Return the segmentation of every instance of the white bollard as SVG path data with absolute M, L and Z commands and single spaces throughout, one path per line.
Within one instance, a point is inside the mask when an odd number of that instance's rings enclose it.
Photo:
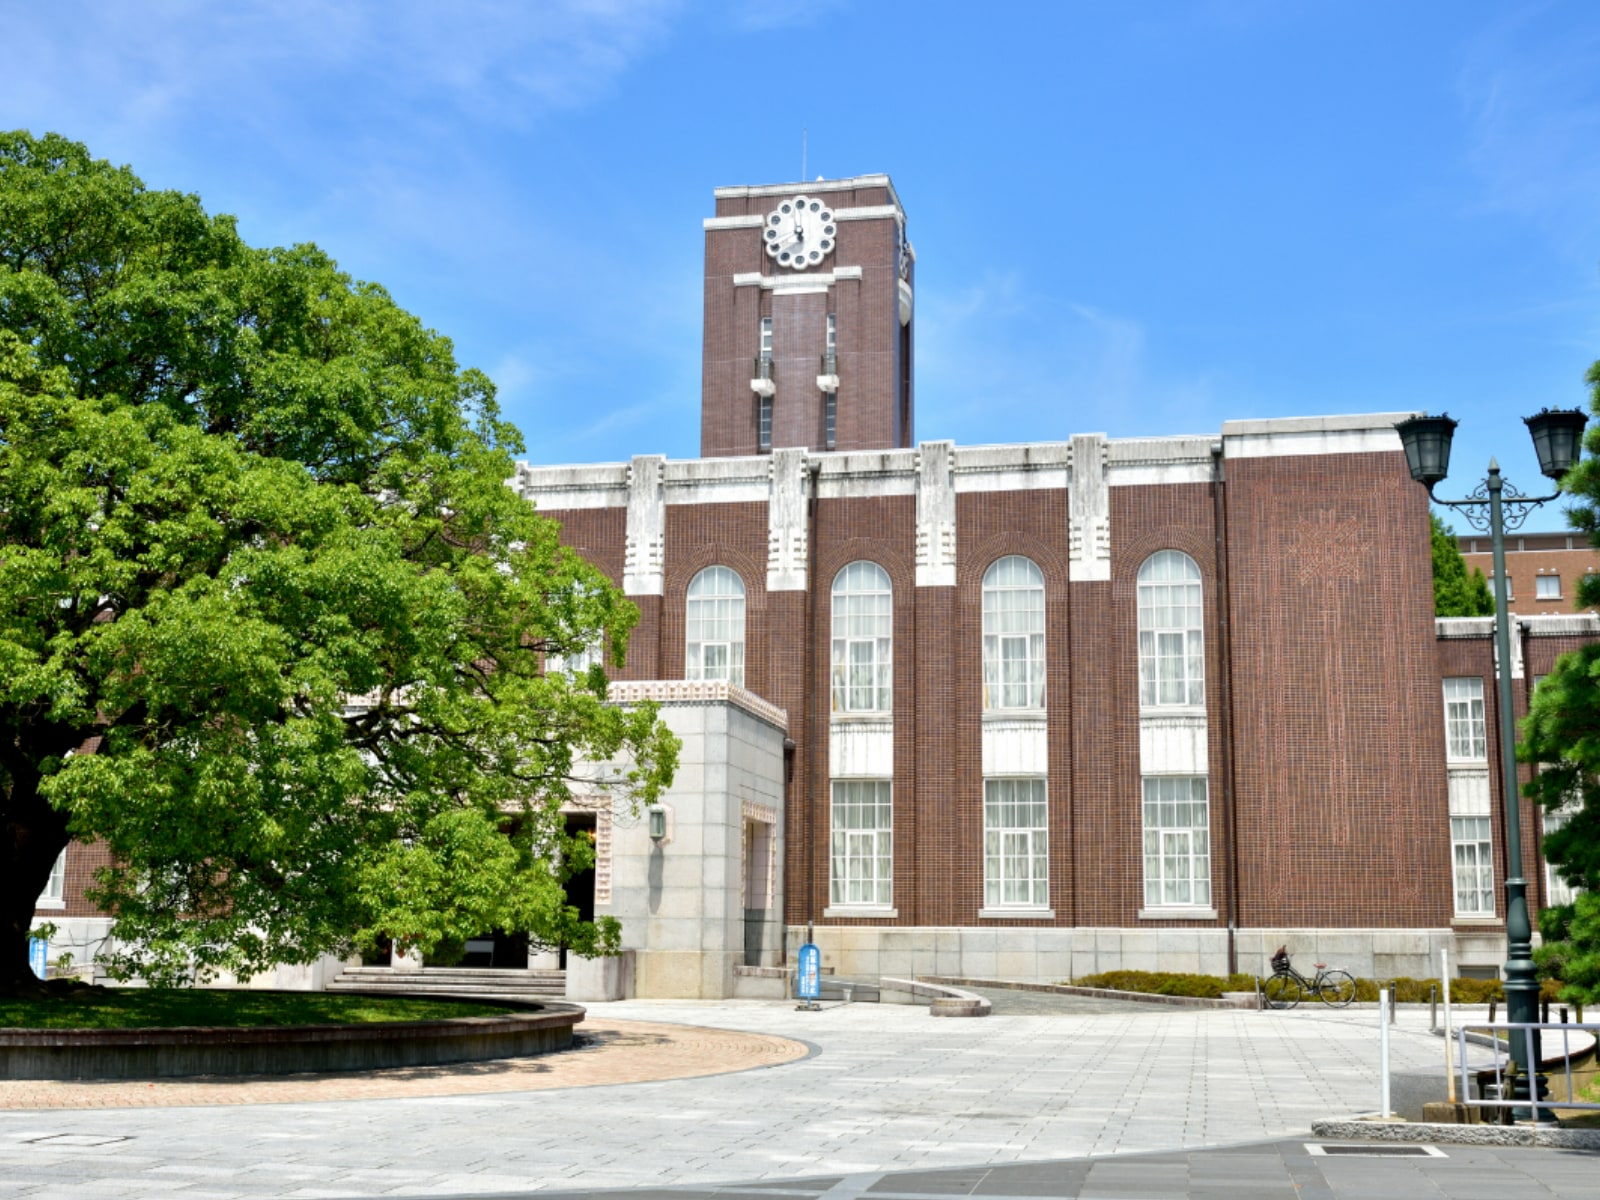
M 1452 1023 L 1451 1016 L 1449 958 L 1447 949 L 1440 949 L 1441 969 L 1441 981 L 1444 1005 L 1444 1037 L 1447 1074 L 1447 1096 L 1449 1103 L 1454 1104 L 1457 1100 L 1452 1039 Z
M 1381 1119 L 1388 1120 L 1391 1114 L 1390 1074 L 1389 1067 L 1390 1058 L 1389 1025 L 1388 1016 L 1390 1004 L 1390 994 L 1387 987 L 1379 990 L 1380 1050 L 1381 1100 Z

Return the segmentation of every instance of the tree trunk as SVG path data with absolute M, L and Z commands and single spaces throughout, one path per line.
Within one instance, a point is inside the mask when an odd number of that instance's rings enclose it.
M 53 865 L 69 841 L 67 814 L 55 809 L 38 794 L 38 776 L 26 766 L 9 762 L 9 785 L 0 796 L 0 940 L 0 992 L 32 988 L 37 982 L 29 961 L 29 930 L 33 927 L 36 901 L 48 882 Z

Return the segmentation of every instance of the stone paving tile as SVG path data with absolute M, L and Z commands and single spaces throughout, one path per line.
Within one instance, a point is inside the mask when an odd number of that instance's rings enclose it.
M 306 1103 L 338 1093 L 332 1086 L 279 1094 L 280 1104 L 240 1104 L 247 1091 L 223 1084 L 232 1101 L 211 1106 L 0 1112 L 0 1179 L 36 1187 L 41 1197 L 72 1196 L 80 1183 L 126 1181 L 161 1165 L 198 1163 L 240 1172 L 204 1179 L 206 1188 L 240 1198 L 342 1188 L 341 1198 L 397 1193 L 391 1179 L 357 1175 L 366 1168 L 405 1170 L 399 1194 L 468 1196 L 560 1190 L 800 1181 L 827 1173 L 943 1168 L 1214 1145 L 1305 1130 L 1312 1119 L 1374 1108 L 1377 1093 L 1375 1015 L 1164 1009 L 1153 1015 L 998 1015 L 974 1021 L 937 1021 L 919 1007 L 840 1004 L 806 1015 L 781 1002 L 632 1003 L 591 1006 L 592 1027 L 644 1021 L 660 1035 L 629 1046 L 603 1074 L 561 1085 L 541 1071 L 514 1091 L 474 1090 L 480 1075 L 466 1072 L 456 1095 L 362 1089 L 348 1099 Z M 734 1044 L 730 1032 L 785 1047 L 812 1042 L 820 1052 L 765 1070 L 674 1078 L 645 1075 L 639 1065 L 670 1039 L 686 1048 L 678 1067 L 704 1071 L 697 1057 Z M 129 1137 L 129 1143 L 76 1156 L 69 1179 L 53 1173 L 63 1157 L 20 1137 L 53 1133 Z M 1441 1045 L 1411 1022 L 1395 1031 L 1396 1070 L 1437 1070 Z

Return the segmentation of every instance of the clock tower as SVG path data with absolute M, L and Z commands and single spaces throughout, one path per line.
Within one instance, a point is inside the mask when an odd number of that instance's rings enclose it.
M 845 451 L 902 448 L 913 445 L 913 292 L 915 255 L 906 234 L 906 217 L 887 174 L 803 183 L 716 188 L 715 215 L 705 220 L 705 270 L 701 456 L 756 455 L 784 447 Z

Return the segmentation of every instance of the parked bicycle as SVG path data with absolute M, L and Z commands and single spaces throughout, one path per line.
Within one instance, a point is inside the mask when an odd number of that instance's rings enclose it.
M 1274 974 L 1266 980 L 1263 988 L 1267 1006 L 1276 1009 L 1291 1009 L 1307 997 L 1314 997 L 1333 1007 L 1345 1007 L 1355 999 L 1357 988 L 1355 978 L 1342 969 L 1330 969 L 1323 963 L 1315 963 L 1317 972 L 1314 978 L 1308 978 L 1293 968 L 1286 947 L 1281 947 L 1271 960 Z

